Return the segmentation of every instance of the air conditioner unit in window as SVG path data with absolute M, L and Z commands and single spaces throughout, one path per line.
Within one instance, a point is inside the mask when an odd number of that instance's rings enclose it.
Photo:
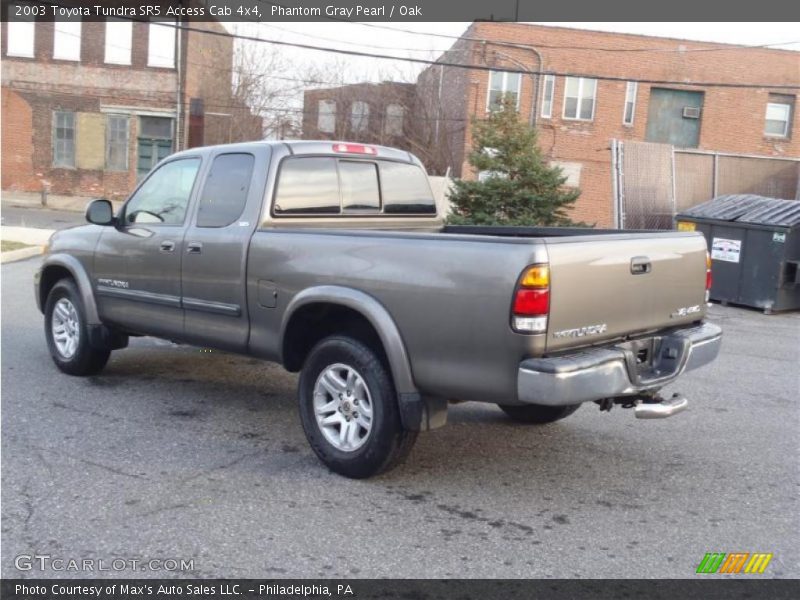
M 692 119 L 699 119 L 701 111 L 700 107 L 684 106 L 682 114 L 683 118 Z

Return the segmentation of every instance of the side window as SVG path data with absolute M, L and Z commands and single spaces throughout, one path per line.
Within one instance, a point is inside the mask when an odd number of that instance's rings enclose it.
M 183 223 L 193 187 L 201 161 L 198 157 L 171 161 L 158 168 L 143 184 L 127 204 L 125 210 L 125 223 L 157 223 L 175 225 Z
M 246 203 L 254 166 L 254 156 L 246 153 L 218 155 L 213 161 L 200 198 L 197 220 L 197 227 L 224 227 L 231 224 L 239 218 L 243 211 Z
M 274 212 L 281 215 L 310 214 L 335 214 L 340 212 L 339 188 L 335 158 L 291 158 L 283 161 L 278 178 L 274 204 Z
M 55 111 L 54 116 L 53 149 L 53 167 L 75 167 L 75 112 Z
M 384 213 L 391 214 L 436 214 L 435 203 L 427 177 L 420 167 L 411 164 L 380 161 L 380 176 L 382 196 L 384 204 Z
M 380 209 L 380 195 L 378 181 L 377 164 L 370 162 L 340 161 L 338 166 L 341 190 L 342 208 L 346 210 L 372 210 L 376 211 Z

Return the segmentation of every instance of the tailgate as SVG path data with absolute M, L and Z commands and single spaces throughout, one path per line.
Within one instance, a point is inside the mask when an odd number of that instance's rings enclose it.
M 547 241 L 551 274 L 550 285 L 550 308 L 546 351 L 551 352 L 567 348 L 586 345 L 641 332 L 690 323 L 705 317 L 706 244 L 702 235 L 679 233 L 665 234 L 627 234 L 623 237 L 605 238 L 564 238 Z

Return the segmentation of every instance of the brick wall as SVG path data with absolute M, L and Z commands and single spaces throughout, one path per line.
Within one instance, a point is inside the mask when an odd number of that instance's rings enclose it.
M 334 139 L 394 146 L 412 151 L 411 139 L 408 133 L 415 116 L 412 111 L 414 103 L 414 86 L 410 84 L 391 82 L 376 84 L 368 83 L 321 89 L 307 90 L 304 95 L 302 134 L 303 139 Z M 330 100 L 336 103 L 335 131 L 331 133 L 318 130 L 319 104 L 320 100 Z M 392 135 L 386 132 L 385 127 L 386 109 L 391 104 L 397 104 L 403 107 L 404 111 L 402 127 L 403 135 Z M 351 109 L 353 102 L 366 102 L 369 107 L 366 131 L 354 131 L 351 121 Z
M 140 115 L 149 114 L 174 118 L 178 101 L 177 69 L 148 66 L 149 25 L 133 22 L 131 65 L 105 64 L 105 44 L 106 24 L 102 22 L 83 22 L 81 28 L 81 54 L 79 62 L 52 59 L 54 23 L 36 22 L 33 58 L 7 57 L 7 23 L 2 23 L 3 136 L 2 145 L 2 189 L 33 191 L 48 188 L 52 193 L 101 196 L 117 199 L 126 197 L 137 183 L 137 141 Z M 260 121 L 232 100 L 233 43 L 231 38 L 183 31 L 182 39 L 181 116 L 179 148 L 186 147 L 189 104 L 191 98 L 201 97 L 208 112 L 228 114 L 232 117 L 210 116 L 206 118 L 204 145 L 229 142 L 231 119 L 253 121 L 253 139 L 261 138 Z M 129 115 L 128 169 L 124 171 L 106 170 L 105 165 L 106 137 L 106 119 L 109 112 Z M 53 167 L 53 112 L 58 109 L 76 113 L 75 168 Z M 225 31 L 219 23 L 193 23 L 191 27 Z
M 800 84 L 800 53 L 786 51 L 759 49 L 668 39 L 509 23 L 484 23 L 473 23 L 464 36 L 492 41 L 482 42 L 459 40 L 456 44 L 478 65 L 619 77 L 622 81 L 598 80 L 594 118 L 590 123 L 562 119 L 565 82 L 564 77 L 556 77 L 552 119 L 541 119 L 541 80 L 538 91 L 536 78 L 524 74 L 521 88 L 520 115 L 530 121 L 533 109 L 542 149 L 549 158 L 579 168 L 581 195 L 574 209 L 574 219 L 607 226 L 612 222 L 612 196 L 609 146 L 612 139 L 645 140 L 651 86 L 704 91 L 704 99 L 698 147 L 702 149 L 773 156 L 800 156 L 800 121 L 797 117 L 798 103 L 796 99 L 792 132 L 787 140 L 764 136 L 766 102 L 770 91 L 782 92 L 765 88 L 749 89 L 639 83 L 633 126 L 624 126 L 622 120 L 627 80 L 707 81 L 737 83 Z M 465 71 L 445 67 L 446 77 L 465 80 L 457 85 L 447 86 L 443 101 L 449 106 L 459 106 L 445 95 L 459 94 L 466 102 L 461 117 L 485 116 L 489 77 L 487 71 Z M 466 160 L 470 142 L 470 130 L 468 121 L 457 141 L 451 143 L 450 164 L 455 174 L 470 178 L 475 176 Z M 420 75 L 418 94 L 422 97 L 438 97 L 437 79 L 431 75 L 440 67 L 433 66 Z M 507 42 L 530 45 L 538 49 L 539 55 L 529 49 L 503 46 L 491 42 Z M 451 112 L 448 116 L 457 117 L 461 107 Z

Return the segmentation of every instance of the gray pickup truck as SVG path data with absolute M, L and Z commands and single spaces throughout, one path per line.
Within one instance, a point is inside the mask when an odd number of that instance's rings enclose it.
M 658 391 L 685 371 L 710 363 L 720 350 L 721 328 L 704 321 L 710 276 L 704 238 L 695 232 L 621 232 L 616 230 L 444 226 L 422 164 L 406 151 L 362 144 L 303 141 L 251 143 L 191 149 L 169 156 L 144 179 L 115 216 L 108 200 L 94 200 L 87 208 L 88 225 L 57 232 L 51 239 L 35 281 L 36 300 L 45 317 L 46 343 L 58 369 L 72 375 L 92 375 L 104 368 L 111 351 L 126 347 L 129 336 L 146 335 L 263 358 L 299 374 L 298 396 L 301 421 L 311 447 L 329 469 L 349 477 L 368 477 L 392 467 L 408 453 L 419 432 L 444 424 L 449 401 L 494 402 L 515 421 L 545 424 L 571 415 L 582 403 L 595 402 L 608 411 L 615 403 L 634 408 L 637 417 L 666 417 L 685 408 L 685 397 L 660 398 Z

